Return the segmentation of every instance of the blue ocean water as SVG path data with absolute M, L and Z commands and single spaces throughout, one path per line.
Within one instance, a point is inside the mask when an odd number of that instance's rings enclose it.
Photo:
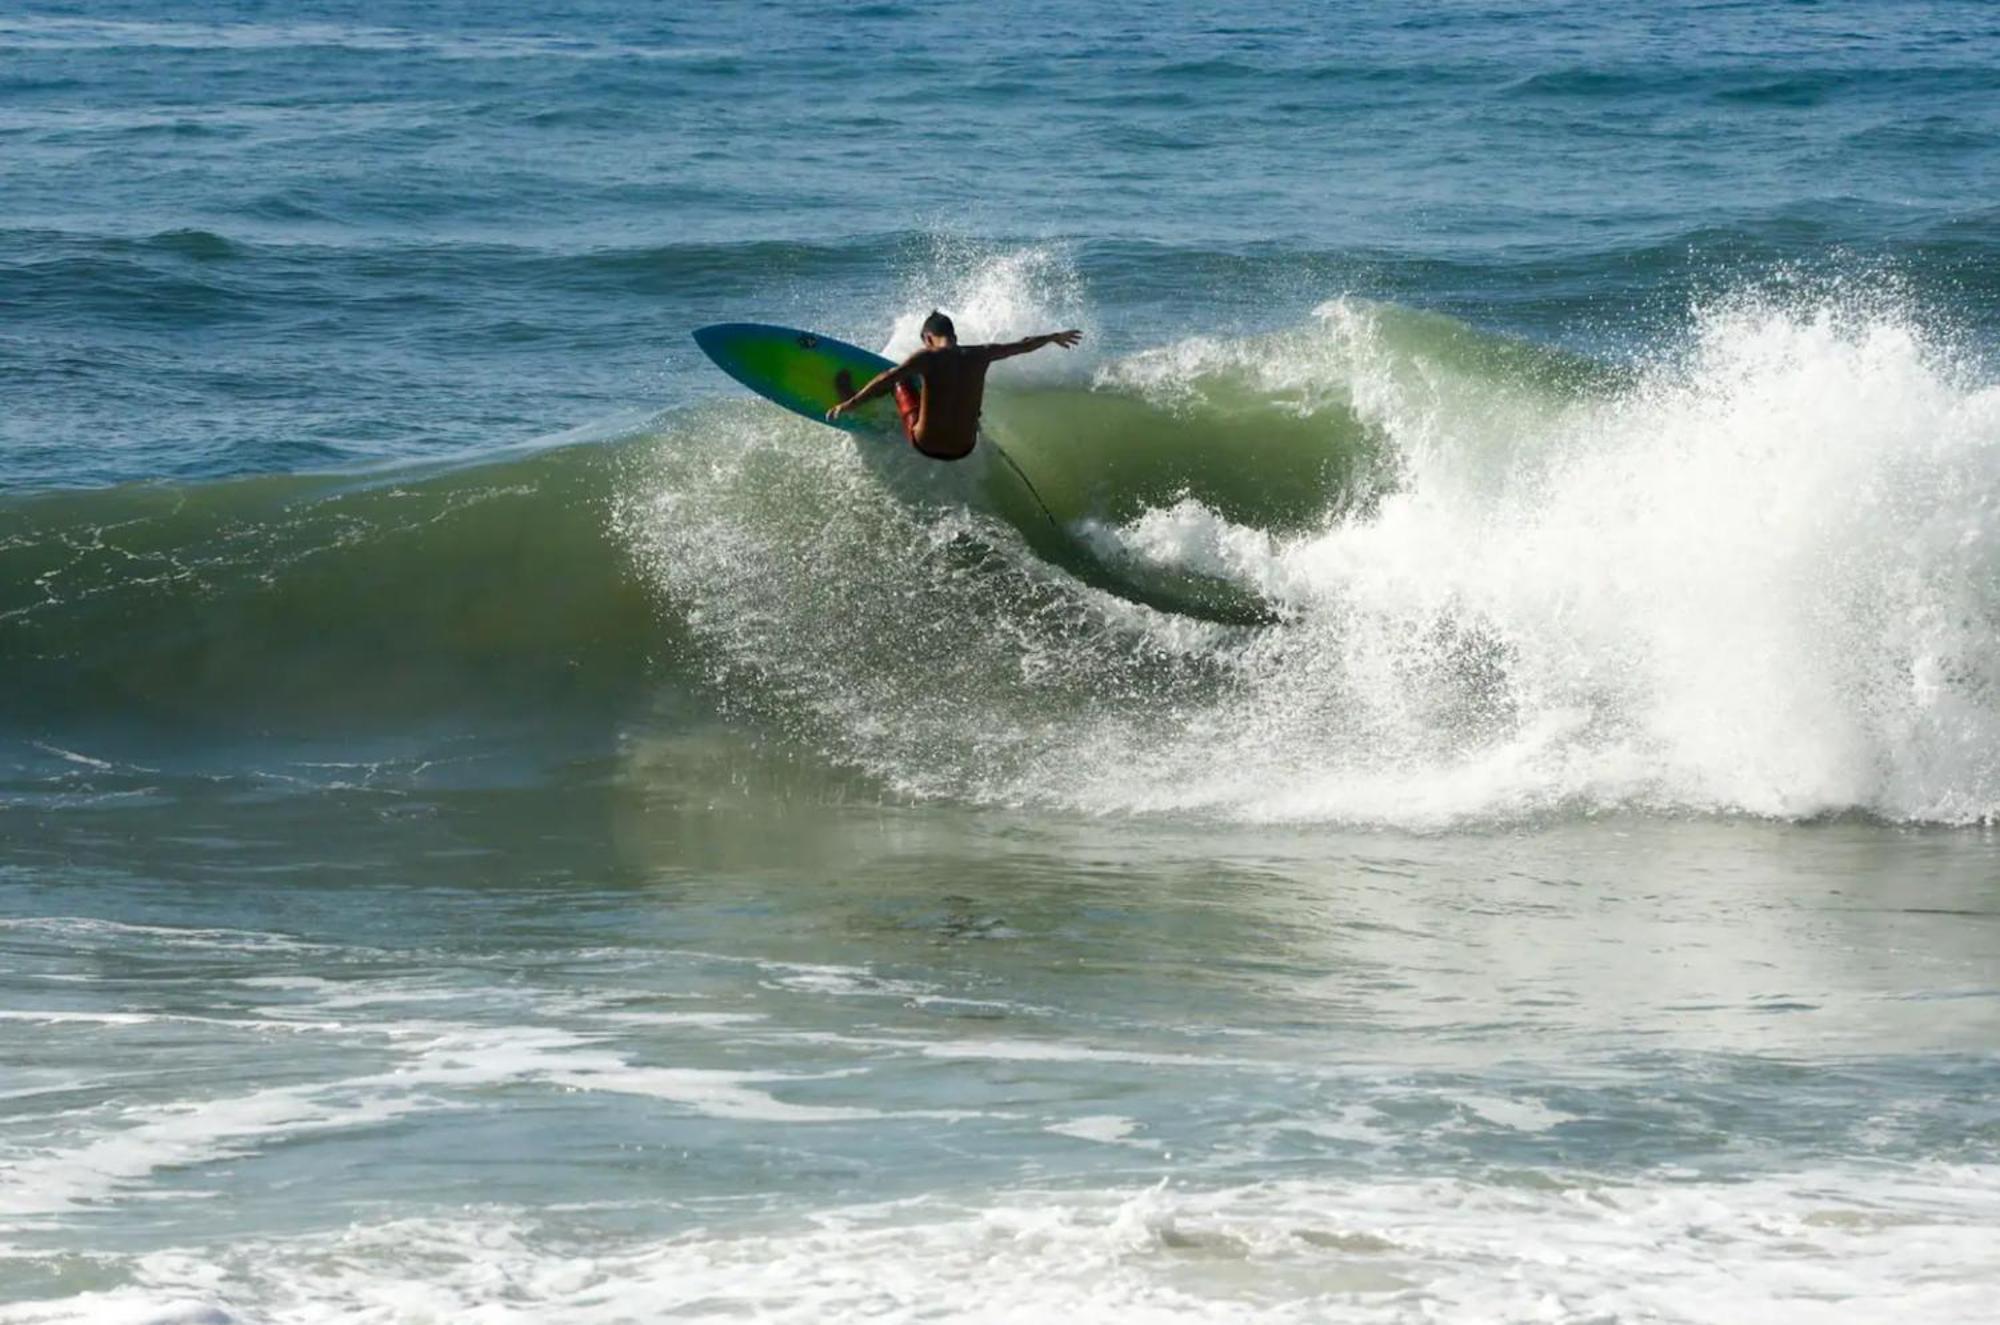
M 796 1319 L 1986 1321 L 2000 1280 L 2000 956 L 2000 202 L 2000 12 L 1984 3 L 901 4 L 13 3 L 0 19 L 0 1322 Z M 944 471 L 776 412 L 715 371 L 686 333 L 723 319 L 794 323 L 896 353 L 935 306 L 975 340 L 1081 326 L 1086 342 L 996 369 L 986 425 L 1036 487 L 1029 507 L 979 463 Z
M 1185 337 L 1290 326 L 1333 294 L 1368 294 L 1567 344 L 1646 347 L 1684 323 L 1690 301 L 1795 268 L 1890 281 L 1928 311 L 1989 337 L 1997 308 L 1994 18 L 1985 4 L 1574 6 L 1276 4 L 1259 7 L 864 5 L 845 10 L 836 31 L 811 7 L 576 4 L 560 15 L 502 5 L 25 5 L 4 16 L 6 411 L 0 479 L 16 486 L 290 470 L 355 458 L 477 449 L 700 398 L 713 387 L 683 332 L 750 311 L 880 343 L 892 316 L 951 293 L 978 256 L 1050 246 L 1114 353 Z

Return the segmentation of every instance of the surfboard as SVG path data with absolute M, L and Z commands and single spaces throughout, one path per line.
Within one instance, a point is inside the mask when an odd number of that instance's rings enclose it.
M 705 326 L 692 332 L 696 344 L 727 374 L 756 393 L 794 413 L 825 423 L 825 412 L 893 365 L 887 358 L 831 337 L 794 328 L 758 323 L 727 323 Z M 855 434 L 902 439 L 893 400 L 886 396 L 865 404 L 829 424 Z

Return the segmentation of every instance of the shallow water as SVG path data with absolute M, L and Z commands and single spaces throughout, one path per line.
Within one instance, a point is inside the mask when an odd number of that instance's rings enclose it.
M 20 1318 L 167 1318 L 190 1302 L 246 1320 L 510 1316 L 593 1320 L 661 1313 L 1088 1315 L 1724 1319 L 1749 1305 L 1836 1320 L 1906 1310 L 1917 1292 L 1935 1318 L 1976 1320 L 1992 1285 L 1993 844 L 1983 836 L 1834 825 L 1618 821 L 1444 837 L 1163 826 L 853 802 L 766 785 L 692 805 L 631 765 L 555 789 L 277 795 L 215 786 L 157 805 L 65 820 L 10 867 L 6 1056 L 27 1068 L 10 1083 L 9 1270 Z

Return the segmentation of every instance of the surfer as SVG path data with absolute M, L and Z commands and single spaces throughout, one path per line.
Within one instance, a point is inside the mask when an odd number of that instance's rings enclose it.
M 933 459 L 948 461 L 966 457 L 976 444 L 987 370 L 995 361 L 1031 352 L 1051 344 L 1071 349 L 1080 341 L 1081 332 L 1073 329 L 1033 336 L 1018 341 L 960 346 L 950 317 L 933 310 L 920 329 L 924 348 L 879 375 L 826 413 L 829 421 L 893 388 L 906 437 L 917 451 Z

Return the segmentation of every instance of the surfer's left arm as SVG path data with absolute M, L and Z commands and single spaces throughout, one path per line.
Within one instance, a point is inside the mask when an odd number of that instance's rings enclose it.
M 1072 348 L 1081 340 L 1080 330 L 1070 329 L 1030 337 L 1014 342 L 989 344 L 982 347 L 989 362 L 1029 353 L 1051 344 L 1058 345 L 1066 349 Z
M 902 363 L 882 372 L 847 399 L 828 410 L 825 417 L 830 421 L 838 418 L 848 411 L 889 391 L 897 381 L 920 371 L 920 361 L 927 352 L 918 350 Z

